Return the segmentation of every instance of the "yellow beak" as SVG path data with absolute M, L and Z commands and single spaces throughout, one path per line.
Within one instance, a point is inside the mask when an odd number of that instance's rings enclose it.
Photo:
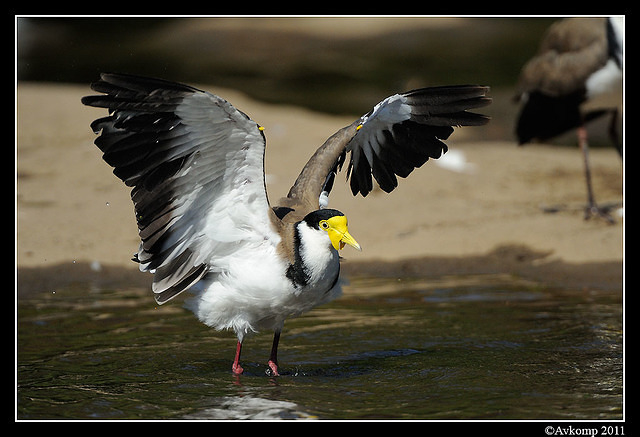
M 353 237 L 348 233 L 347 220 L 346 216 L 335 216 L 326 220 L 329 226 L 327 232 L 334 248 L 338 250 L 344 249 L 345 243 L 360 251 L 361 247 Z

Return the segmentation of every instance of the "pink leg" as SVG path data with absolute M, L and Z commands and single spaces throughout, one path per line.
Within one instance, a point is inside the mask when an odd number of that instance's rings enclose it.
M 243 369 L 240 365 L 239 363 L 242 345 L 242 341 L 238 341 L 237 344 L 236 353 L 235 357 L 234 362 L 232 365 L 232 370 L 234 374 L 239 375 L 243 373 Z
M 269 368 L 269 372 L 268 370 L 270 376 L 280 376 L 278 372 L 278 368 L 277 363 L 271 360 L 269 360 L 268 364 Z
M 275 331 L 274 336 L 271 352 L 268 364 L 270 371 L 270 376 L 279 376 L 277 361 L 277 352 L 280 335 L 280 331 Z

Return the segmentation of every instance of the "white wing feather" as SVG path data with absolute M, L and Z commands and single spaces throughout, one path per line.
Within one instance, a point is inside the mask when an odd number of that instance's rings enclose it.
M 265 189 L 263 163 L 265 140 L 260 127 L 222 98 L 193 88 L 166 82 L 119 75 L 104 75 L 94 89 L 105 92 L 107 96 L 93 96 L 83 99 L 84 104 L 110 108 L 110 116 L 94 122 L 94 130 L 103 132 L 95 143 L 104 151 L 104 159 L 114 167 L 114 172 L 129 185 L 133 185 L 132 198 L 135 204 L 141 242 L 137 257 L 141 270 L 154 273 L 153 290 L 159 303 L 163 303 L 194 284 L 208 273 L 225 270 L 228 255 L 248 246 L 267 242 L 275 247 L 281 239 L 269 220 L 271 212 Z M 126 161 L 119 156 L 127 152 Z

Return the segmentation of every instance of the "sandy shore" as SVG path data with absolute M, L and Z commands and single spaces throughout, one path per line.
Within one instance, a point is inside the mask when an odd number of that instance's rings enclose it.
M 373 265 L 377 271 L 384 271 L 383 264 L 414 273 L 444 274 L 461 271 L 501 271 L 520 274 L 528 272 L 543 281 L 549 275 L 579 278 L 583 286 L 604 283 L 622 288 L 624 221 L 620 215 L 612 226 L 599 219 L 583 220 L 581 208 L 586 198 L 582 163 L 578 148 L 541 145 L 520 147 L 510 140 L 500 142 L 475 139 L 474 128 L 458 129 L 448 142 L 452 158 L 460 151 L 468 164 L 463 171 L 454 171 L 431 161 L 403 181 L 391 195 L 376 191 L 364 199 L 352 197 L 342 175 L 335 186 L 330 205 L 348 214 L 351 231 L 363 247 L 362 253 L 345 248 L 346 271 L 363 272 Z M 18 86 L 16 223 L 17 227 L 16 262 L 19 272 L 41 272 L 66 279 L 73 276 L 74 266 L 101 265 L 103 269 L 118 268 L 118 272 L 138 270 L 130 260 L 139 243 L 128 188 L 113 176 L 110 169 L 102 160 L 88 123 L 106 113 L 80 105 L 80 98 L 90 92 L 87 87 L 24 83 Z M 270 198 L 275 199 L 285 193 L 310 155 L 330 135 L 353 120 L 349 117 L 328 116 L 289 106 L 271 105 L 253 101 L 240 93 L 208 86 L 208 90 L 223 96 L 266 128 L 268 146 L 266 161 Z M 614 148 L 591 150 L 595 193 L 600 203 L 623 202 L 623 166 Z M 566 205 L 567 209 L 553 214 L 541 211 L 543 205 Z

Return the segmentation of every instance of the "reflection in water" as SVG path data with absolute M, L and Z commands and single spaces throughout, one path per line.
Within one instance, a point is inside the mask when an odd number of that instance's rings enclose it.
M 256 397 L 244 396 L 242 397 L 227 397 L 219 399 L 220 405 L 218 406 L 205 409 L 196 413 L 185 415 L 184 419 L 191 420 L 266 420 L 291 419 L 313 419 L 317 417 L 298 411 L 299 407 L 295 403 L 284 401 L 277 401 Z
M 233 334 L 211 332 L 179 305 L 156 306 L 147 289 L 105 288 L 83 283 L 21 296 L 18 307 L 17 419 L 313 419 L 622 419 L 622 308 L 620 292 L 588 290 L 554 290 L 509 276 L 491 275 L 429 279 L 406 279 L 352 278 L 341 299 L 285 324 L 281 356 L 282 377 L 270 378 L 264 374 L 271 340 L 269 333 L 249 338 L 245 354 L 245 374 L 237 378 L 230 374 L 228 352 L 235 342 Z

